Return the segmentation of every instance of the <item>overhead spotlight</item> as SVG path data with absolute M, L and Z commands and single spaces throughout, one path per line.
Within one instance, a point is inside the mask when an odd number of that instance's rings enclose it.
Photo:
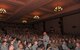
M 41 17 L 37 16 L 32 17 L 35 19 L 39 19 Z

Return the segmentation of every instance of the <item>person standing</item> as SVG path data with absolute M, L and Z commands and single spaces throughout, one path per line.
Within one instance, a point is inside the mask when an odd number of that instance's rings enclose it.
M 45 48 L 45 50 L 46 50 L 46 48 L 49 42 L 49 37 L 45 31 L 43 34 L 43 41 Z

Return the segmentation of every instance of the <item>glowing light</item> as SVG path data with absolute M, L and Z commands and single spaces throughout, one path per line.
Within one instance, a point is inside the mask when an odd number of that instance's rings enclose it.
M 39 19 L 41 17 L 37 16 L 32 17 L 35 19 Z
M 3 14 L 8 12 L 3 8 L 0 8 L 0 14 Z
M 27 23 L 27 21 L 25 20 L 23 20 L 22 23 Z
M 54 8 L 54 11 L 57 12 L 62 11 L 64 9 L 60 6 L 58 6 Z

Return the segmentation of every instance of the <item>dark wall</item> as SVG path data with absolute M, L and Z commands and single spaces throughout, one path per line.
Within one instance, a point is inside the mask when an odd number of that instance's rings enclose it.
M 80 33 L 80 13 L 79 13 L 77 14 L 76 14 L 68 16 L 63 17 L 63 27 L 64 31 L 63 29 L 64 33 Z M 46 21 L 45 28 L 46 26 L 46 31 L 48 32 L 52 30 L 52 29 L 57 33 L 61 33 L 60 29 L 61 31 L 60 24 L 60 19 L 58 17 L 57 19 L 53 19 L 53 20 Z M 34 27 L 38 29 L 36 30 L 42 31 L 43 29 L 43 24 L 41 23 L 37 24 L 39 25 L 35 24 L 36 26 Z
M 64 17 L 64 32 L 68 33 L 68 32 L 72 33 L 76 32 L 74 33 L 80 33 L 80 13 L 78 14 L 73 15 L 66 17 Z

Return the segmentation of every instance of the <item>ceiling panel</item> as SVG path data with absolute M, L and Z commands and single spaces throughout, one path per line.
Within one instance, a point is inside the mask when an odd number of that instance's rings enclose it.
M 41 20 L 46 19 L 48 18 L 59 14 L 68 12 L 73 11 L 79 9 L 80 9 L 79 6 L 80 8 L 80 0 L 0 0 L 0 8 L 2 8 L 6 9 L 7 13 L 8 14 L 3 15 L 5 14 L 0 15 L 0 21 L 11 22 L 11 21 L 14 22 L 18 22 L 16 23 L 20 22 L 19 23 L 23 20 L 25 20 L 23 19 L 30 21 L 28 22 L 34 21 L 33 17 L 36 15 L 40 16 L 40 19 L 43 19 Z M 63 7 L 63 11 L 59 12 L 54 12 L 54 8 L 57 6 L 59 6 Z

